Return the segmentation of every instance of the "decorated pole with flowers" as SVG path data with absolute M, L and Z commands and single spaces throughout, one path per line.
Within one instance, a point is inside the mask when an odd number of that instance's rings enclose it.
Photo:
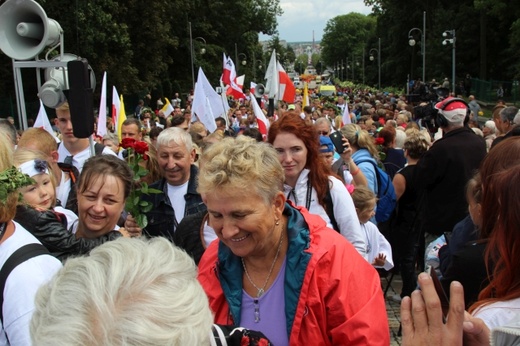
M 140 228 L 144 228 L 147 226 L 148 222 L 146 214 L 153 209 L 153 204 L 142 199 L 143 194 L 147 195 L 152 194 L 160 193 L 160 190 L 149 188 L 148 184 L 141 179 L 148 174 L 148 170 L 140 164 L 149 159 L 147 153 L 149 149 L 148 144 L 143 141 L 137 141 L 132 138 L 126 138 L 121 141 L 120 146 L 127 151 L 127 161 L 134 174 L 133 185 L 132 189 L 128 198 L 127 197 L 125 208 L 135 219 Z

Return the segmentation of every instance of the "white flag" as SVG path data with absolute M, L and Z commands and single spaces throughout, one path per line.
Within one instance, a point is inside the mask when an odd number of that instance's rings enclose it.
M 216 92 L 207 79 L 201 67 L 199 68 L 197 82 L 195 88 L 192 110 L 192 112 L 206 127 L 210 132 L 214 132 L 216 128 L 215 118 L 219 117 L 226 117 L 227 115 L 224 108 L 221 96 Z
M 106 116 L 107 118 L 107 109 L 106 100 L 107 102 L 106 93 L 106 82 L 107 74 L 105 70 L 103 77 L 101 92 L 99 111 L 98 117 L 97 128 L 97 134 L 98 136 L 103 137 L 107 134 L 107 127 L 106 125 L 107 121 Z
M 279 86 L 279 75 L 277 65 L 276 55 L 276 51 L 273 49 L 269 64 L 265 74 L 265 79 L 267 80 L 266 85 L 266 91 L 268 95 L 269 99 L 275 99 L 278 92 Z
M 346 125 L 351 123 L 351 119 L 349 109 L 348 104 L 349 103 L 345 102 L 344 111 L 343 109 L 342 119 L 343 125 Z
M 46 112 L 43 103 L 41 99 L 40 100 L 40 106 L 38 114 L 33 126 L 35 128 L 42 128 L 52 135 L 54 137 L 56 137 L 53 130 Z

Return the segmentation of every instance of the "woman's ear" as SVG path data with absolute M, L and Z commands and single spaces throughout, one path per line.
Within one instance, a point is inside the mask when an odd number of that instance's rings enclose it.
M 273 207 L 275 212 L 277 215 L 277 217 L 281 217 L 282 214 L 285 207 L 286 198 L 283 192 L 279 191 L 275 196 L 273 203 Z

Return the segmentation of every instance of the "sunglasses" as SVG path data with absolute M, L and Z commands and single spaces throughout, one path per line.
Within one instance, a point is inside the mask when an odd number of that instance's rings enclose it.
M 328 136 L 329 134 L 329 132 L 325 131 L 320 131 L 319 133 L 324 136 Z

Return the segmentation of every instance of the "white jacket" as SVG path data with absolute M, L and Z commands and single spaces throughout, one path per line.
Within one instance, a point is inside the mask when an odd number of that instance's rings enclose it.
M 329 180 L 331 184 L 330 189 L 333 207 L 333 213 L 341 233 L 356 249 L 364 258 L 368 258 L 366 252 L 367 247 L 364 234 L 362 232 L 353 201 L 344 184 L 337 178 L 329 176 Z M 284 185 L 284 191 L 287 199 L 292 201 L 295 205 L 306 207 L 307 201 L 307 190 L 309 169 L 303 169 L 299 176 L 294 189 L 288 185 Z M 333 228 L 330 219 L 325 209 L 319 204 L 316 191 L 312 186 L 311 189 L 311 196 L 309 206 L 309 212 L 320 216 L 326 222 L 328 227 Z

